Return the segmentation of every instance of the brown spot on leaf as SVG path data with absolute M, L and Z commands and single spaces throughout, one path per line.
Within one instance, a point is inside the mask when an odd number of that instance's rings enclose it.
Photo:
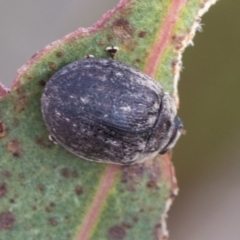
M 55 203 L 54 202 L 50 202 L 50 204 L 46 207 L 45 208 L 46 213 L 47 212 L 51 212 L 54 207 L 55 207 Z
M 8 171 L 4 170 L 3 172 L 2 170 L 2 176 L 7 179 L 11 177 L 11 173 Z
M 157 182 L 153 180 L 149 180 L 146 185 L 148 188 L 158 188 L 157 183 Z
M 7 230 L 11 230 L 15 221 L 16 221 L 12 213 L 8 211 L 9 212 L 1 212 L 0 215 L 0 230 L 6 229 Z
M 38 54 L 38 52 L 37 52 L 33 54 L 31 58 L 32 59 L 34 59 Z
M 140 38 L 144 38 L 147 33 L 146 31 L 140 31 L 138 34 L 138 35 Z
M 21 86 L 19 86 L 16 90 L 17 94 L 19 95 L 23 95 L 25 91 L 23 87 Z
M 144 209 L 142 208 L 138 211 L 141 213 L 145 212 L 144 211 Z
M 16 112 L 19 113 L 20 113 L 25 110 L 26 107 L 28 102 L 28 98 L 27 97 L 23 95 L 24 96 L 19 97 L 16 102 L 15 109 Z
M 35 141 L 36 144 L 40 146 L 40 148 L 43 148 L 41 149 L 45 148 L 49 148 L 54 145 L 52 145 L 52 143 L 47 139 L 49 138 L 43 137 L 37 137 Z
M 61 171 L 61 175 L 66 178 L 69 178 L 70 176 L 70 172 L 67 168 L 63 168 Z
M 116 20 L 112 23 L 114 24 L 112 26 L 114 34 L 121 39 L 127 39 L 132 37 L 134 32 L 134 29 L 130 24 L 128 20 L 123 18 L 120 18 Z
M 139 220 L 137 216 L 134 216 L 133 219 L 134 222 L 138 222 L 138 220 Z
M 45 80 L 41 79 L 43 80 L 39 80 L 38 82 L 39 86 L 44 87 L 45 87 L 46 83 Z
M 125 238 L 126 236 L 126 230 L 121 226 L 116 225 L 112 227 L 108 230 L 108 233 L 109 237 L 113 240 L 121 240 Z
M 82 194 L 83 192 L 83 190 L 81 186 L 76 186 L 75 188 L 75 192 L 78 196 Z
M 45 188 L 43 184 L 39 183 L 37 186 L 37 188 L 42 194 L 44 192 Z
M 50 218 L 49 221 L 52 226 L 57 226 L 58 224 L 58 223 L 54 218 Z
M 176 36 L 178 35 L 173 35 L 172 38 L 172 43 L 176 51 L 177 49 L 177 51 L 183 49 L 184 45 L 183 43 L 186 38 L 186 36 L 184 35 Z
M 7 150 L 13 154 L 13 156 L 18 157 L 22 156 L 24 154 L 24 150 L 23 150 L 21 145 L 19 141 L 16 139 L 12 140 L 7 143 Z
M 0 199 L 4 197 L 7 193 L 7 187 L 5 183 L 0 183 Z
M 56 205 L 54 202 L 50 202 L 49 206 L 52 208 L 56 206 Z
M 15 200 L 11 198 L 9 201 L 9 202 L 13 204 L 14 202 L 15 204 Z
M 1 121 L 0 122 L 0 138 L 2 138 L 6 136 L 7 134 L 7 127 L 5 123 Z
M 48 62 L 50 63 L 48 64 L 50 69 L 54 71 L 58 68 L 57 67 L 56 63 L 52 62 Z
M 62 53 L 64 52 L 58 51 L 56 54 L 57 57 L 59 58 L 63 57 L 64 54 Z

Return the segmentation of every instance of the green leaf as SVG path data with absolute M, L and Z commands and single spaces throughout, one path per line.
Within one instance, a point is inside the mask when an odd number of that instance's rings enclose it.
M 0 84 L 0 228 L 0 239 L 82 239 L 110 239 L 114 240 L 129 239 L 166 239 L 167 233 L 165 221 L 166 213 L 178 189 L 169 154 L 132 166 L 119 166 L 95 163 L 83 160 L 71 154 L 61 147 L 52 143 L 48 139 L 48 132 L 43 122 L 40 109 L 40 99 L 45 84 L 52 75 L 63 66 L 84 57 L 88 54 L 92 54 L 96 57 L 108 57 L 105 48 L 112 45 L 116 45 L 122 50 L 116 55 L 116 59 L 140 69 L 161 82 L 166 91 L 174 95 L 177 101 L 177 84 L 181 63 L 181 53 L 190 42 L 199 24 L 199 18 L 215 0 L 147 0 L 122 0 L 115 9 L 105 14 L 99 22 L 89 29 L 80 29 L 49 45 L 32 57 L 26 65 L 19 70 L 10 92 Z

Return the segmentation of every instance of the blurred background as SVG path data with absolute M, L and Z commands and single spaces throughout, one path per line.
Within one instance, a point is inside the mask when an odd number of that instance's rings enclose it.
M 203 28 L 202 34 L 198 32 L 194 40 L 195 47 L 188 47 L 184 54 L 183 61 L 183 69 L 179 86 L 180 98 L 180 109 L 179 114 L 184 123 L 187 134 L 181 138 L 174 151 L 173 159 L 180 188 L 180 192 L 171 209 L 169 215 L 168 225 L 170 233 L 170 240 L 240 240 L 240 121 L 240 1 L 232 0 L 225 1 L 221 0 L 202 18 Z M 34 53 L 53 41 L 80 27 L 88 27 L 94 23 L 108 10 L 117 4 L 118 0 L 86 0 L 72 0 L 44 1 L 28 0 L 16 1 L 10 0 L 6 1 L 0 0 L 0 23 L 1 33 L 0 50 L 1 54 L 0 63 L 1 80 L 6 86 L 10 86 L 17 69 L 23 65 Z

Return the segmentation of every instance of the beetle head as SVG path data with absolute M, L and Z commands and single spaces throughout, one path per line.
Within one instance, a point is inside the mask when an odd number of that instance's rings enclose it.
M 183 125 L 181 119 L 179 117 L 175 117 L 174 122 L 174 126 L 172 132 L 172 134 L 166 146 L 158 153 L 163 154 L 164 154 L 168 151 L 172 149 L 175 145 L 177 141 L 181 135 L 183 130 Z

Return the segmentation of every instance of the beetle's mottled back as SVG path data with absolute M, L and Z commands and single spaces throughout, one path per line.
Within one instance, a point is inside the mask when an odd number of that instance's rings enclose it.
M 79 156 L 93 161 L 112 162 L 122 164 L 128 164 L 138 162 L 160 150 L 159 141 L 152 141 L 152 137 L 156 131 L 162 106 L 164 93 L 161 85 L 146 75 L 131 67 L 111 59 L 100 59 L 90 58 L 75 62 L 64 67 L 60 70 L 50 79 L 45 88 L 42 98 L 42 112 L 44 120 L 50 133 L 57 142 L 73 153 Z M 176 113 L 170 119 L 166 119 L 172 126 Z M 164 115 L 162 115 L 163 119 L 161 125 L 165 122 Z M 162 132 L 163 136 L 167 133 Z

